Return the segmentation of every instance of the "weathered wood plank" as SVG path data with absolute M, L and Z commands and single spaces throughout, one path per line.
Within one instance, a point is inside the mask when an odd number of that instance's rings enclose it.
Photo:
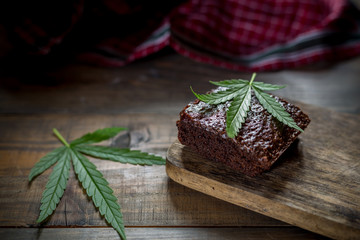
M 178 115 L 158 114 L 129 114 L 107 115 L 54 115 L 0 115 L 0 131 L 2 135 L 0 142 L 0 226 L 20 226 L 25 227 L 34 226 L 39 213 L 40 201 L 50 170 L 35 179 L 32 183 L 28 184 L 27 177 L 32 166 L 45 154 L 61 144 L 52 134 L 52 128 L 56 127 L 68 141 L 97 129 L 112 126 L 123 126 L 129 129 L 104 144 L 120 147 L 128 147 L 135 148 L 165 156 L 167 149 L 176 138 L 177 134 L 175 123 Z M 155 166 L 147 167 L 127 165 L 106 161 L 91 159 L 109 182 L 121 204 L 126 226 L 284 226 L 284 223 L 208 196 L 177 184 L 169 179 L 165 172 L 165 166 Z M 54 214 L 46 224 L 48 226 L 106 226 L 105 221 L 100 216 L 79 185 L 71 168 L 70 178 L 64 194 Z
M 30 72 L 16 66 L 15 73 L 2 76 L 0 70 L 0 113 L 78 113 L 113 114 L 129 112 L 150 112 L 177 113 L 189 102 L 195 98 L 189 89 L 190 84 L 198 92 L 208 91 L 212 86 L 208 81 L 217 81 L 227 79 L 239 78 L 248 79 L 251 74 L 217 68 L 210 65 L 199 63 L 175 54 L 166 54 L 150 60 L 143 60 L 122 68 L 104 68 L 75 64 L 68 64 L 64 66 L 55 66 L 47 67 L 34 65 Z M 335 65 L 298 70 L 287 70 L 275 72 L 258 73 L 257 80 L 277 84 L 287 84 L 287 88 L 275 92 L 280 96 L 340 111 L 355 113 L 360 113 L 360 82 L 358 78 L 360 74 L 360 58 L 355 58 Z
M 301 229 L 292 227 L 274 228 L 187 228 L 151 228 L 126 228 L 127 239 L 134 239 L 138 240 L 142 239 L 147 240 L 155 239 L 159 240 L 163 239 L 165 240 L 172 239 L 211 240 L 225 239 L 230 240 L 240 239 L 247 240 L 264 240 L 269 239 L 286 240 L 290 239 L 295 240 L 301 240 L 305 239 L 309 240 L 322 239 L 326 239 L 326 238 Z M 90 240 L 95 239 L 120 239 L 117 233 L 112 228 L 70 228 L 66 229 L 62 228 L 0 228 L 0 235 L 2 239 L 11 240 L 39 240 L 56 239 L 60 240 L 73 239 L 86 239 Z
M 303 105 L 302 109 L 309 114 L 312 121 L 307 129 L 302 133 L 298 142 L 290 147 L 271 170 L 257 177 L 251 178 L 239 173 L 216 162 L 205 159 L 181 144 L 177 141 L 169 148 L 167 159 L 167 173 L 174 180 L 184 185 L 210 195 L 306 229 L 337 239 L 354 239 L 360 237 L 360 129 L 360 116 L 337 113 L 313 106 Z

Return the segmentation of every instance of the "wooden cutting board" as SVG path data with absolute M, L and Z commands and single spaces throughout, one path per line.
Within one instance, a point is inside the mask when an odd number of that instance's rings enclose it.
M 168 176 L 175 181 L 188 187 L 240 206 L 326 236 L 338 239 L 360 239 L 360 116 L 340 113 L 317 107 L 303 104 L 297 104 L 308 114 L 312 121 L 308 127 L 280 158 L 273 166 L 271 170 L 256 177 L 248 177 L 218 163 L 202 157 L 177 141 L 172 144 L 168 150 L 166 168 Z

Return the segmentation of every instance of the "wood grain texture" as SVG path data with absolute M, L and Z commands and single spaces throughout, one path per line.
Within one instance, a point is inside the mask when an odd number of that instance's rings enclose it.
M 148 112 L 171 113 L 176 114 L 189 102 L 195 99 L 188 86 L 200 93 L 204 93 L 214 86 L 208 82 L 237 78 L 249 79 L 252 74 L 213 67 L 213 66 L 196 62 L 176 54 L 170 53 L 149 59 L 145 59 L 122 68 L 105 68 L 76 64 L 65 64 L 61 66 L 47 66 L 26 62 L 25 67 L 17 64 L 12 72 L 3 72 L 0 65 L 0 113 L 76 113 L 113 114 L 133 112 L 144 113 Z M 277 95 L 311 104 L 329 108 L 333 110 L 351 113 L 360 113 L 360 57 L 337 64 L 274 72 L 266 72 L 258 73 L 256 80 L 275 84 L 288 85 L 283 90 L 275 91 Z
M 55 126 L 68 141 L 100 128 L 115 126 L 122 126 L 130 129 L 102 144 L 119 147 L 129 147 L 157 154 L 165 157 L 167 149 L 177 136 L 175 122 L 178 116 L 169 114 L 151 114 L 71 115 L 65 114 L 21 115 L 0 115 L 0 131 L 2 136 L 0 142 L 0 227 L 37 227 L 36 220 L 38 216 L 41 196 L 51 170 L 47 171 L 38 177 L 29 185 L 28 180 L 28 174 L 35 163 L 48 152 L 61 145 L 51 131 Z M 114 190 L 122 209 L 126 226 L 274 226 L 283 226 L 287 224 L 236 206 L 187 188 L 172 181 L 167 177 L 164 166 L 135 166 L 90 158 L 104 175 Z M 54 213 L 45 226 L 107 226 L 80 186 L 72 169 L 64 195 Z
M 301 240 L 306 239 L 308 240 L 325 239 L 324 237 L 304 231 L 298 228 L 289 227 L 283 228 L 197 228 L 158 228 L 151 227 L 147 228 L 126 228 L 127 239 L 145 240 L 161 240 L 178 239 L 201 240 L 213 240 L 224 239 L 233 240 L 241 238 L 243 240 L 271 240 L 275 239 L 280 240 L 286 240 L 290 239 L 295 240 Z M 66 229 L 62 228 L 42 228 L 38 229 L 30 228 L 0 228 L 0 235 L 2 239 L 11 240 L 42 240 L 53 239 L 62 240 L 85 239 L 89 240 L 96 239 L 119 239 L 118 235 L 112 228 L 70 228 Z
M 203 158 L 177 141 L 170 147 L 167 156 L 167 173 L 175 181 L 199 191 L 235 204 L 332 238 L 341 239 L 360 239 L 360 123 L 360 117 L 355 115 L 342 114 L 309 105 L 300 105 L 304 112 L 308 113 L 312 121 L 307 129 L 299 138 L 283 155 L 273 167 L 272 170 L 254 178 L 248 177 L 218 163 Z
M 66 62 L 61 65 L 49 62 L 45 64 L 17 59 L 11 67 L 4 61 L 0 68 L 0 238 L 13 236 L 5 232 L 18 233 L 15 237 L 28 239 L 26 234 L 37 233 L 36 238 L 87 239 L 93 236 L 100 238 L 111 238 L 117 234 L 110 228 L 98 228 L 107 226 L 81 188 L 72 169 L 66 191 L 54 214 L 44 225 L 48 227 L 58 226 L 62 229 L 39 228 L 35 221 L 38 216 L 41 196 L 51 169 L 28 184 L 27 175 L 36 161 L 61 143 L 52 135 L 52 128 L 56 126 L 68 141 L 102 127 L 125 126 L 130 130 L 103 144 L 121 147 L 132 147 L 165 156 L 167 149 L 176 138 L 177 133 L 175 125 L 180 110 L 194 98 L 189 86 L 200 92 L 208 91 L 212 85 L 207 82 L 235 78 L 249 78 L 251 74 L 216 68 L 210 65 L 198 63 L 169 51 L 164 52 L 120 68 L 104 68 Z M 121 204 L 127 232 L 132 239 L 170 239 L 217 239 L 221 237 L 229 239 L 247 238 L 252 239 L 318 239 L 318 235 L 292 226 L 296 234 L 289 230 L 288 224 L 212 197 L 178 184 L 167 177 L 164 166 L 140 167 L 91 159 L 108 180 Z M 277 84 L 285 84 L 289 86 L 277 92 L 280 96 L 350 113 L 360 113 L 360 57 L 336 64 L 258 74 L 257 80 Z M 241 227 L 234 231 L 227 227 Z M 77 226 L 87 227 L 83 229 L 73 229 Z

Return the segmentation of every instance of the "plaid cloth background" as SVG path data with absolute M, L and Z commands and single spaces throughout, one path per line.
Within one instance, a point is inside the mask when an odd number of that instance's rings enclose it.
M 257 71 L 276 70 L 300 66 L 320 61 L 330 61 L 346 59 L 360 54 L 360 11 L 348 1 L 344 0 L 207 0 L 172 1 L 157 0 L 151 1 L 117 1 L 113 0 L 95 1 L 86 1 L 82 0 L 66 1 L 53 0 L 55 1 L 25 1 L 20 11 L 17 5 L 10 5 L 4 22 L 18 50 L 29 54 L 46 55 L 56 52 L 67 52 L 75 55 L 78 60 L 98 65 L 116 67 L 124 65 L 158 51 L 169 45 L 179 53 L 195 60 L 222 67 L 244 71 Z

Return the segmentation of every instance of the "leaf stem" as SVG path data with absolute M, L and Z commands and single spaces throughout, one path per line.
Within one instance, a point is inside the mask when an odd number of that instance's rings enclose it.
M 251 80 L 249 84 L 251 86 L 256 76 L 256 72 L 255 74 L 254 72 L 251 78 Z
M 66 147 L 70 147 L 69 143 L 66 141 L 56 128 L 53 128 L 53 131 L 54 133 L 58 138 Z

